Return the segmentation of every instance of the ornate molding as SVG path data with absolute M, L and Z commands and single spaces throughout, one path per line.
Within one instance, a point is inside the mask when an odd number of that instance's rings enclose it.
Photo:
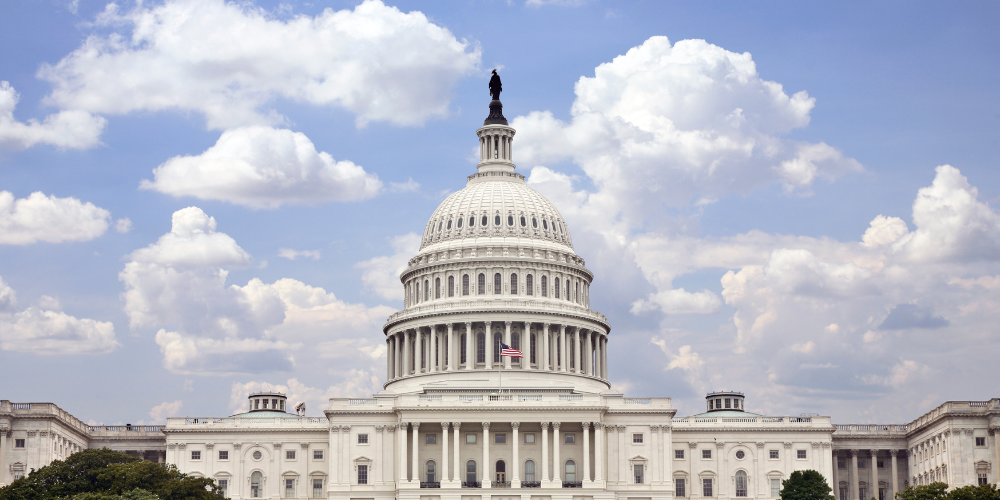
M 461 426 L 461 422 L 452 422 L 451 424 L 453 429 L 455 430 L 459 430 Z
M 690 449 L 694 449 L 697 448 L 698 444 L 695 442 L 689 442 L 688 444 Z
M 765 447 L 765 443 L 763 442 L 757 442 L 756 445 L 757 449 L 760 450 L 761 450 Z
M 309 447 L 309 443 L 307 442 L 304 442 L 300 443 L 300 447 L 304 450 L 307 450 Z
M 722 442 L 717 442 L 715 443 L 718 449 L 721 450 L 724 448 L 726 443 Z
M 783 445 L 785 449 L 791 449 L 792 447 L 792 443 L 790 442 L 784 442 Z
M 516 430 L 519 429 L 520 423 L 515 421 L 516 422 L 511 422 L 511 424 L 512 428 Z
M 444 421 L 440 423 L 440 424 L 444 433 L 448 432 L 449 426 L 449 422 L 445 421 Z
M 489 422 L 482 422 L 482 424 L 481 424 L 484 430 L 485 431 L 489 431 L 489 430 L 491 423 Z
M 206 449 L 210 450 L 214 448 L 214 443 L 210 442 L 206 443 L 205 444 Z
M 601 422 L 594 422 L 593 424 L 595 429 L 598 430 L 600 430 L 604 428 L 604 424 Z
M 235 450 L 240 450 L 242 446 L 242 443 L 234 443 L 233 446 Z
M 340 428 L 338 425 L 332 425 L 328 428 L 333 432 L 339 432 Z
M 376 432 L 380 433 L 384 432 L 384 431 L 386 427 L 385 425 L 376 425 L 375 428 Z

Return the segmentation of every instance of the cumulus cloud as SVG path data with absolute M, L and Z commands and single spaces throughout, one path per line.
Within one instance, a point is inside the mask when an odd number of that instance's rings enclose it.
M 154 422 L 163 422 L 166 418 L 176 416 L 178 415 L 183 404 L 181 400 L 176 400 L 172 402 L 165 402 L 152 408 L 149 413 Z
M 342 351 L 349 356 L 342 365 L 344 369 L 372 370 L 379 361 L 367 354 L 378 350 L 381 323 L 393 309 L 383 306 L 370 307 L 341 301 L 334 294 L 292 279 L 280 279 L 270 284 L 253 277 L 245 285 L 227 284 L 228 269 L 248 266 L 253 259 L 229 235 L 218 231 L 216 220 L 195 206 L 174 212 L 171 231 L 148 246 L 134 251 L 118 277 L 125 284 L 124 308 L 132 329 L 156 329 L 155 340 L 162 353 L 164 366 L 175 373 L 211 375 L 286 372 L 305 364 L 320 368 L 324 343 L 345 339 L 359 340 Z
M 0 350 L 45 355 L 86 354 L 94 354 L 111 352 L 120 345 L 116 338 L 113 323 L 84 318 L 78 318 L 57 310 L 44 309 L 44 305 L 54 306 L 58 309 L 58 301 L 44 295 L 41 301 L 42 307 L 29 307 L 20 311 L 16 306 L 16 292 L 0 278 Z
M 658 309 L 667 314 L 708 314 L 716 312 L 721 308 L 721 301 L 715 293 L 708 290 L 697 292 L 687 292 L 684 288 L 661 291 L 650 295 L 648 299 L 634 302 L 631 311 L 635 314 Z
M 315 205 L 328 202 L 343 202 L 367 199 L 379 193 L 383 185 L 376 175 L 368 173 L 361 167 L 349 161 L 335 161 L 329 153 L 317 151 L 311 140 L 300 132 L 261 126 L 253 126 L 224 131 L 214 146 L 199 155 L 173 157 L 153 170 L 154 180 L 143 180 L 139 187 L 177 196 L 190 196 L 202 199 L 223 201 L 255 208 L 275 208 L 287 204 Z
M 23 245 L 40 242 L 58 243 L 68 241 L 88 241 L 101 236 L 108 228 L 111 217 L 110 212 L 91 203 L 85 203 L 73 197 L 59 198 L 54 195 L 47 196 L 40 192 L 33 192 L 27 198 L 15 199 L 13 193 L 6 191 L 0 191 L 0 244 Z
M 106 119 L 78 109 L 64 110 L 48 116 L 42 122 L 32 119 L 26 123 L 16 120 L 14 112 L 20 96 L 7 81 L 0 81 L 0 149 L 23 149 L 39 144 L 48 144 L 59 148 L 84 149 L 98 145 L 100 135 L 106 123 Z
M 115 224 L 115 228 L 116 232 L 124 234 L 130 232 L 133 228 L 133 224 L 131 220 L 127 217 L 116 220 Z
M 55 88 L 44 102 L 66 109 L 76 109 L 103 114 L 122 114 L 137 111 L 193 111 L 203 114 L 212 129 L 284 122 L 284 118 L 266 105 L 282 98 L 315 105 L 341 107 L 354 113 L 359 126 L 375 120 L 402 125 L 418 125 L 447 113 L 451 90 L 457 80 L 478 70 L 481 52 L 478 46 L 459 39 L 418 12 L 404 13 L 377 0 L 368 0 L 351 10 L 327 9 L 315 16 L 295 15 L 284 19 L 251 4 L 213 0 L 175 0 L 157 4 L 140 3 L 127 11 L 112 3 L 96 19 L 95 26 L 112 31 L 108 34 L 94 33 L 81 46 L 54 65 L 43 65 L 38 74 Z
M 400 274 L 407 268 L 408 260 L 418 252 L 420 243 L 420 236 L 414 233 L 409 233 L 392 238 L 391 243 L 395 253 L 390 256 L 380 256 L 355 264 L 356 268 L 363 269 L 362 281 L 367 289 L 385 300 L 403 300 L 403 289 L 399 279 Z
M 338 373 L 341 379 L 340 383 L 329 386 L 325 389 L 310 386 L 294 378 L 288 379 L 285 384 L 275 384 L 264 381 L 234 382 L 231 387 L 230 410 L 234 412 L 246 411 L 248 395 L 255 392 L 269 391 L 285 393 L 288 399 L 289 411 L 299 403 L 306 403 L 307 414 L 321 414 L 323 410 L 327 408 L 330 398 L 353 397 L 368 397 L 381 389 L 378 377 L 372 373 L 362 370 L 353 369 Z
M 307 250 L 298 251 L 296 250 L 285 248 L 280 248 L 277 256 L 293 261 L 300 257 L 306 257 L 311 258 L 318 261 L 321 257 L 320 251 L 316 250 L 311 251 Z

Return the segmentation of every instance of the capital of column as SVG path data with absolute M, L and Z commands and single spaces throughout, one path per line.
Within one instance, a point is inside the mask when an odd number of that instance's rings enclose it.
M 382 425 L 376 425 L 375 428 L 376 431 L 380 433 L 384 431 L 386 426 Z
M 724 442 L 716 442 L 716 444 L 717 448 L 721 450 L 722 449 L 724 448 L 725 444 Z
M 177 443 L 168 443 L 167 446 L 168 449 L 174 449 L 177 447 Z
M 783 443 L 785 449 L 791 449 L 792 445 L 792 443 L 788 442 L 784 442 L 786 443 Z
M 342 425 L 341 427 L 341 431 L 346 433 L 350 431 L 351 426 L 349 425 Z
M 233 446 L 235 450 L 240 450 L 242 446 L 242 443 L 234 443 Z
M 518 429 L 520 425 L 520 422 L 511 422 L 511 425 L 513 429 Z
M 649 426 L 651 430 L 655 431 L 658 430 L 660 426 L 656 424 L 653 424 Z
M 696 442 L 689 442 L 688 444 L 690 449 L 694 449 L 698 446 Z
M 876 449 L 873 449 L 869 450 L 870 453 L 873 458 L 877 457 L 878 453 L 878 450 Z
M 601 422 L 594 422 L 593 424 L 595 429 L 597 430 L 601 430 L 604 426 L 605 425 Z
M 411 422 L 410 424 L 414 431 L 416 431 L 419 429 L 420 423 L 418 422 Z
M 472 322 L 465 322 L 466 331 L 469 332 L 471 332 L 472 326 Z
M 756 445 L 756 447 L 760 450 L 764 448 L 765 447 L 765 443 L 761 442 L 757 442 Z
M 624 425 L 619 425 L 618 424 L 617 429 L 620 432 L 624 432 L 626 428 L 626 426 Z
M 331 425 L 330 427 L 330 431 L 335 432 L 339 432 L 340 428 L 338 425 Z
M 853 449 L 849 449 L 847 450 L 848 456 L 853 457 L 857 456 L 859 452 L 859 450 Z
M 559 430 L 561 426 L 561 422 L 553 422 L 552 425 L 554 429 Z
M 214 443 L 210 442 L 206 443 L 205 442 L 205 447 L 210 450 L 214 448 Z
M 540 424 L 543 429 L 547 429 L 549 427 L 550 423 L 551 422 L 541 422 Z
M 510 327 L 511 326 L 513 322 L 511 321 L 504 321 L 504 323 L 506 327 Z
M 591 423 L 592 422 L 582 422 L 582 425 L 585 432 L 590 429 Z
M 482 422 L 482 426 L 485 431 L 488 431 L 490 427 L 491 423 L 489 422 Z
M 395 433 L 397 426 L 395 425 L 390 425 L 386 427 L 386 430 L 390 433 Z
M 278 442 L 274 442 L 276 443 L 272 443 L 273 449 L 278 450 L 280 450 L 282 446 L 282 443 Z
M 304 442 L 300 443 L 300 447 L 304 450 L 307 450 L 309 447 L 309 443 L 307 442 Z
M 461 425 L 461 423 L 459 422 L 452 422 L 451 424 L 454 430 L 459 430 Z
M 450 422 L 441 422 L 441 425 L 444 432 L 446 432 L 448 431 L 449 423 Z
M 816 449 L 820 448 L 821 444 L 818 442 L 812 442 L 811 444 L 812 448 Z
M 828 449 L 832 447 L 831 443 L 827 442 L 823 442 L 822 445 L 824 449 Z

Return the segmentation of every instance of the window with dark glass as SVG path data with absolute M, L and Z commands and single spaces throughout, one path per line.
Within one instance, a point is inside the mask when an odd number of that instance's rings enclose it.
M 475 461 L 469 460 L 466 467 L 466 482 L 473 483 L 477 482 L 477 478 L 476 465 Z
M 530 351 L 531 349 L 530 358 L 530 363 L 536 363 L 536 353 L 537 349 L 536 344 L 536 335 L 532 333 L 530 336 Z
M 454 297 L 454 276 L 449 276 L 448 279 L 448 297 Z
M 502 294 L 502 277 L 500 273 L 495 273 L 494 280 L 494 289 L 493 293 L 496 295 Z
M 478 276 L 478 289 L 477 291 L 478 295 L 485 295 L 486 287 L 485 274 L 481 272 Z
M 535 463 L 531 460 L 526 460 L 524 469 L 525 473 L 525 482 L 535 482 Z
M 564 480 L 569 483 L 576 482 L 576 472 L 575 461 L 571 460 L 567 460 L 565 464 L 565 473 Z
M 511 292 L 510 293 L 515 296 L 518 292 L 517 274 L 516 273 L 512 273 L 510 277 L 510 288 Z
M 642 464 L 634 464 L 633 467 L 634 478 L 635 484 L 644 484 L 643 470 L 644 468 Z
M 514 224 L 514 218 L 512 215 L 508 215 L 508 226 L 513 226 Z
M 464 218 L 461 217 L 457 219 L 457 228 L 461 229 L 463 226 L 463 224 Z
M 807 457 L 807 450 L 797 450 L 797 458 L 800 459 L 806 459 Z
M 703 496 L 708 497 L 713 497 L 712 479 L 710 478 L 703 478 Z
M 426 464 L 426 481 L 430 483 L 436 482 L 436 464 L 433 460 L 429 460 Z
M 463 274 L 462 289 L 462 295 L 464 296 L 468 296 L 470 292 L 469 288 L 470 284 L 470 282 L 469 275 L 465 274 L 464 276 Z
M 674 478 L 675 488 L 675 497 L 686 497 L 685 484 L 685 478 Z
M 772 459 L 778 459 L 779 457 L 779 451 L 777 450 L 769 450 L 769 458 Z
M 467 363 L 467 348 L 468 334 L 463 332 L 460 337 L 460 363 Z
M 675 450 L 675 459 L 684 459 L 684 450 Z
M 712 457 L 712 451 L 709 449 L 704 449 L 706 450 L 702 450 L 702 458 L 705 459 L 711 459 Z
M 435 278 L 435 299 L 437 299 L 441 298 L 441 283 L 440 278 Z
M 541 293 L 542 297 L 547 297 L 548 295 L 548 291 L 547 278 L 548 277 L 543 275 L 541 278 Z
M 555 298 L 560 298 L 560 280 L 558 277 L 554 279 L 554 284 Z
M 494 222 L 495 226 L 500 226 L 501 224 L 501 219 L 500 215 L 495 215 L 495 219 Z
M 485 336 L 483 332 L 479 332 L 477 336 L 477 362 L 481 363 L 485 363 Z
M 533 295 L 533 275 L 529 273 L 526 277 L 526 295 Z
M 538 225 L 537 223 L 537 219 L 533 217 L 532 220 L 532 227 L 537 229 Z
M 358 473 L 357 478 L 357 484 L 362 485 L 368 484 L 368 465 L 358 465 L 357 468 Z
M 740 470 L 735 473 L 735 489 L 736 497 L 747 497 L 747 476 L 745 471 Z
M 488 225 L 488 217 L 485 215 L 483 215 L 481 219 L 481 224 L 484 228 L 485 227 Z
M 547 220 L 543 219 L 543 228 L 544 230 L 548 230 L 548 225 Z
M 527 226 L 526 225 L 526 221 L 525 217 L 521 216 L 520 219 L 520 225 L 523 227 Z

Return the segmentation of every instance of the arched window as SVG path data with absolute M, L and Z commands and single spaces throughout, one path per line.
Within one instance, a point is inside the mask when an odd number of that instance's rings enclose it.
M 485 215 L 482 216 L 481 225 L 484 227 L 486 227 L 488 223 L 488 217 Z
M 526 225 L 526 220 L 524 216 L 521 216 L 520 219 L 520 223 L 521 227 L 525 227 Z
M 566 300 L 570 300 L 570 284 L 569 279 L 565 280 L 565 298 Z
M 514 226 L 514 218 L 512 215 L 508 215 L 508 226 Z
M 502 277 L 500 273 L 495 273 L 494 280 L 494 289 L 493 293 L 496 295 L 502 294 Z
M 502 338 L 501 333 L 498 331 L 493 333 L 493 352 L 494 356 L 493 363 L 500 363 L 500 351 L 501 353 L 500 345 Z
M 747 497 L 747 476 L 746 471 L 740 470 L 735 473 L 735 496 L 740 497 Z
M 466 483 L 473 483 L 477 482 L 478 476 L 477 478 L 476 463 L 474 460 L 468 460 L 466 467 Z
M 449 219 L 447 223 L 446 228 L 448 230 L 450 230 L 452 225 L 452 220 Z
M 517 275 L 516 273 L 512 273 L 510 277 L 510 288 L 511 292 L 510 293 L 515 296 L 518 292 L 518 284 Z
M 574 460 L 569 460 L 565 462 L 565 470 L 564 481 L 571 483 L 576 482 L 576 468 Z
M 254 471 L 251 475 L 250 479 L 251 487 L 251 498 L 261 498 L 262 490 L 263 474 L 259 471 Z
M 560 298 L 560 280 L 558 277 L 554 279 L 554 284 L 555 298 Z
M 529 273 L 526 277 L 526 294 L 529 295 L 533 295 L 533 275 Z
M 430 285 L 429 280 L 425 280 L 424 285 L 424 301 L 426 301 L 430 299 Z
M 575 281 L 574 286 L 574 301 L 578 303 L 579 303 L 579 283 Z
M 535 463 L 531 460 L 527 460 L 524 465 L 524 472 L 525 482 L 535 482 Z
M 561 368 L 563 363 L 561 355 L 562 355 L 562 348 L 561 341 L 562 343 L 561 335 L 555 335 L 556 341 L 555 340 L 556 346 L 556 364 Z
M 426 482 L 431 483 L 436 482 L 436 463 L 432 460 L 428 460 L 426 463 Z
M 416 288 L 416 302 L 420 303 L 420 286 L 419 282 L 416 282 L 415 286 Z
M 485 335 L 482 331 L 477 334 L 477 347 L 476 345 L 477 353 L 477 363 L 485 363 Z
M 454 276 L 449 276 L 448 279 L 448 297 L 454 297 Z
M 512 331 L 511 340 L 511 347 L 514 349 L 520 350 L 521 346 L 520 345 L 520 336 L 521 338 L 520 332 L 515 330 L 516 331 Z M 515 362 L 520 358 L 515 358 L 511 360 Z
M 501 218 L 499 214 L 498 213 L 495 217 L 494 222 L 495 226 L 500 226 L 501 224 Z
M 548 224 L 547 220 L 543 219 L 543 228 L 544 230 L 548 230 Z
M 461 363 L 467 363 L 467 357 L 466 353 L 467 351 L 467 347 L 468 333 L 461 333 L 460 340 L 460 357 Z
M 548 295 L 548 291 L 547 276 L 542 275 L 541 280 L 541 293 L 542 297 L 547 297 Z
M 537 218 L 533 217 L 532 220 L 532 227 L 536 229 L 537 229 L 538 225 L 537 222 Z
M 496 482 L 501 484 L 506 483 L 506 465 L 504 460 L 497 460 L 495 464 Z
M 437 299 L 441 298 L 441 282 L 440 278 L 435 278 L 435 299 Z
M 475 217 L 470 215 L 468 224 L 470 228 L 475 226 Z
M 463 223 L 464 219 L 465 218 L 461 217 L 457 219 L 457 228 L 460 229 L 463 227 Z
M 480 295 L 484 295 L 486 290 L 485 274 L 481 272 L 478 276 L 478 294 Z
M 530 363 L 536 363 L 536 354 L 537 350 L 536 343 L 536 335 L 533 333 L 531 333 L 529 338 L 530 346 Z
M 467 274 L 463 275 L 462 290 L 462 295 L 467 297 L 470 293 L 469 286 L 470 288 L 470 281 L 469 276 L 470 275 Z

